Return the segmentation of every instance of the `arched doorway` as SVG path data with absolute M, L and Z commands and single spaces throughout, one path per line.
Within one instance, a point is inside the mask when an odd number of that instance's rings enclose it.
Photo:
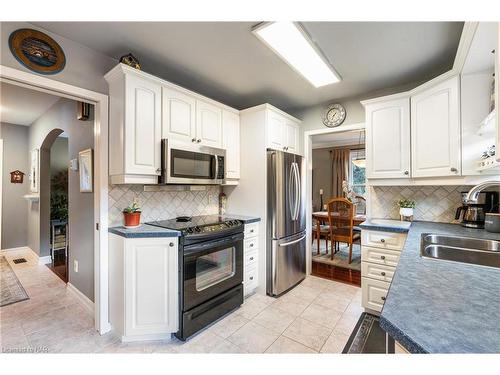
M 61 137 L 64 133 L 63 129 L 55 128 L 49 132 L 43 141 L 40 150 L 40 219 L 39 223 L 40 227 L 40 250 L 51 255 L 52 262 L 48 264 L 49 268 L 65 282 L 68 282 L 68 253 L 69 249 L 68 216 L 69 199 L 68 190 L 68 165 L 69 161 L 68 152 L 68 141 L 66 137 Z

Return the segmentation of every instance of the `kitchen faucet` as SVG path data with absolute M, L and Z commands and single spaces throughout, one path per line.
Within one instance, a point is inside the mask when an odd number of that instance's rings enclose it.
M 487 188 L 494 186 L 499 186 L 500 188 L 500 181 L 487 181 L 477 185 L 470 189 L 471 190 L 467 193 L 466 200 L 467 203 L 473 204 L 477 203 L 479 194 L 481 191 Z

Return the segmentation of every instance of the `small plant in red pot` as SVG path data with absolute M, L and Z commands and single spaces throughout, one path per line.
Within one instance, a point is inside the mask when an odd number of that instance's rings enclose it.
M 141 211 L 137 201 L 134 200 L 134 202 L 123 210 L 124 218 L 124 226 L 128 228 L 138 227 L 140 225 L 140 221 Z

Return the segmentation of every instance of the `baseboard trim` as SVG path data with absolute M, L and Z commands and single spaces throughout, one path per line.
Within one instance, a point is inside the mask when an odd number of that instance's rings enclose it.
M 125 343 L 129 342 L 146 341 L 168 340 L 172 340 L 172 333 L 162 333 L 158 334 L 153 334 L 137 335 L 125 336 L 121 336 L 121 341 Z
M 43 265 L 52 263 L 52 258 L 49 254 L 49 256 L 45 256 L 41 257 L 38 256 L 38 263 L 39 265 Z
M 25 250 L 28 250 L 33 251 L 27 246 L 21 246 L 23 247 L 9 248 L 5 249 L 1 249 L 0 253 L 9 252 Z M 34 251 L 33 253 L 35 254 Z
M 94 303 L 86 296 L 72 284 L 69 281 L 67 284 L 67 290 L 74 294 L 75 296 L 82 305 L 88 312 L 92 314 L 93 317 L 94 313 Z

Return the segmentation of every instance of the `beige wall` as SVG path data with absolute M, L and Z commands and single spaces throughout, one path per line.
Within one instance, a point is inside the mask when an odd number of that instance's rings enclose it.
M 1 248 L 5 249 L 28 246 L 28 232 L 27 228 L 28 212 L 28 201 L 22 197 L 28 193 L 29 189 L 29 181 L 28 177 L 29 171 L 29 127 L 4 123 L 0 123 L 0 129 L 1 133 L 0 136 L 3 140 L 3 173 L 1 182 L 2 184 L 2 239 Z M 19 170 L 25 174 L 23 184 L 14 184 L 10 182 L 10 171 Z

